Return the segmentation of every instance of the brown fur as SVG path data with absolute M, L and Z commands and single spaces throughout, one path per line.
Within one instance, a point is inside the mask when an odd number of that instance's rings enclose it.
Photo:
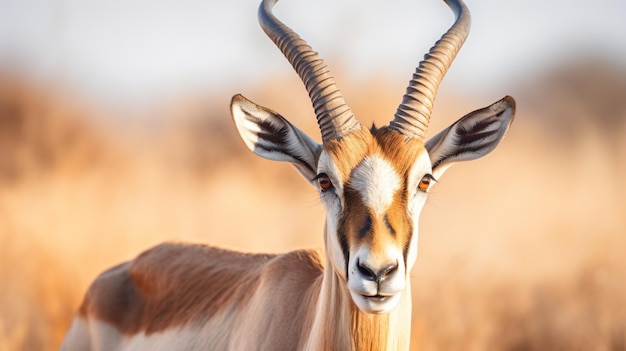
M 243 254 L 201 245 L 162 244 L 143 253 L 134 260 L 106 271 L 92 284 L 80 309 L 80 316 L 96 318 L 113 326 L 122 334 L 131 335 L 141 332 L 149 334 L 194 322 L 199 322 L 217 315 L 223 310 L 246 304 L 262 282 L 280 279 L 280 284 L 288 286 L 294 296 L 302 296 L 314 281 L 321 276 L 322 268 L 318 254 L 310 251 L 297 251 L 283 255 Z M 285 306 L 286 310 L 295 313 L 300 302 L 291 298 L 292 306 Z M 293 324 L 301 323 L 301 319 L 295 319 Z
M 364 157 L 372 151 L 372 147 L 375 145 L 373 137 L 371 132 L 365 128 L 361 128 L 361 130 L 353 132 L 350 135 L 339 140 L 332 140 L 325 143 L 324 148 L 336 161 L 335 163 L 341 174 L 343 182 L 347 181 L 352 170 L 361 162 Z

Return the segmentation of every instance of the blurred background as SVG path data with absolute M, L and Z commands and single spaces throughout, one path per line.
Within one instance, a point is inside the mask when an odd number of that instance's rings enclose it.
M 319 134 L 307 94 L 291 67 L 260 29 L 255 18 L 258 1 L 242 0 L 219 3 L 193 0 L 0 0 L 0 350 L 56 350 L 89 283 L 102 271 L 164 240 L 198 242 L 252 252 L 281 252 L 304 247 L 321 247 L 324 212 L 313 189 L 288 165 L 262 160 L 250 153 L 236 135 L 228 110 L 231 95 L 241 93 L 258 103 L 277 110 L 319 141 Z M 626 44 L 626 1 L 467 0 L 473 16 L 472 33 L 441 86 L 430 129 L 432 135 L 466 113 L 489 104 L 508 94 L 516 97 L 518 109 L 513 128 L 499 148 L 484 159 L 452 167 L 432 191 L 420 223 L 420 255 L 412 275 L 413 296 L 412 348 L 419 350 L 626 350 Z M 325 58 L 354 113 L 365 125 L 390 121 L 418 61 L 451 23 L 453 17 L 441 0 L 379 2 L 350 0 L 284 1 L 276 7 L 277 15 L 296 30 Z

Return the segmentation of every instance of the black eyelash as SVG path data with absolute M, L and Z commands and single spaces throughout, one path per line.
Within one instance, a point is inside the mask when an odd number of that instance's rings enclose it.
M 431 174 L 427 174 L 424 176 L 427 176 L 430 180 L 435 182 L 436 183 L 439 181 Z
M 312 177 L 311 182 L 314 182 L 318 180 L 319 178 L 323 177 L 327 177 L 329 176 L 325 173 L 319 173 L 321 174 L 317 174 L 313 179 Z

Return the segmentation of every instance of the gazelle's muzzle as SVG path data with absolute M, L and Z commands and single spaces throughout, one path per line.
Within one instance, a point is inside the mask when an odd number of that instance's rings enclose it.
M 392 246 L 387 247 L 383 252 L 375 253 L 371 251 L 369 245 L 365 245 L 351 253 L 348 265 L 348 288 L 355 304 L 363 311 L 369 313 L 387 313 L 396 307 L 406 286 L 406 268 L 401 251 Z

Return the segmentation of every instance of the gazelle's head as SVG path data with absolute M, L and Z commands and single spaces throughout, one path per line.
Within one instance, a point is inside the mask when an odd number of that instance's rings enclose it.
M 409 284 L 410 271 L 417 257 L 418 217 L 424 205 L 430 188 L 453 163 L 480 158 L 493 150 L 504 136 L 513 119 L 515 102 L 508 96 L 490 106 L 470 113 L 427 141 L 425 137 L 437 88 L 468 34 L 470 23 L 469 11 L 461 1 L 446 1 L 456 15 L 455 23 L 434 46 L 419 65 L 389 126 L 369 129 L 362 127 L 347 106 L 325 64 L 306 42 L 276 18 L 270 10 L 277 0 L 264 0 L 259 9 L 259 20 L 264 30 L 282 51 L 302 79 L 312 101 L 322 136 L 322 144 L 318 144 L 279 114 L 252 102 L 239 95 L 233 97 L 231 111 L 241 137 L 251 150 L 264 158 L 292 163 L 299 172 L 316 187 L 327 210 L 326 245 L 327 255 L 336 273 L 345 283 L 355 304 L 363 311 L 370 313 L 384 313 L 394 309 Z

